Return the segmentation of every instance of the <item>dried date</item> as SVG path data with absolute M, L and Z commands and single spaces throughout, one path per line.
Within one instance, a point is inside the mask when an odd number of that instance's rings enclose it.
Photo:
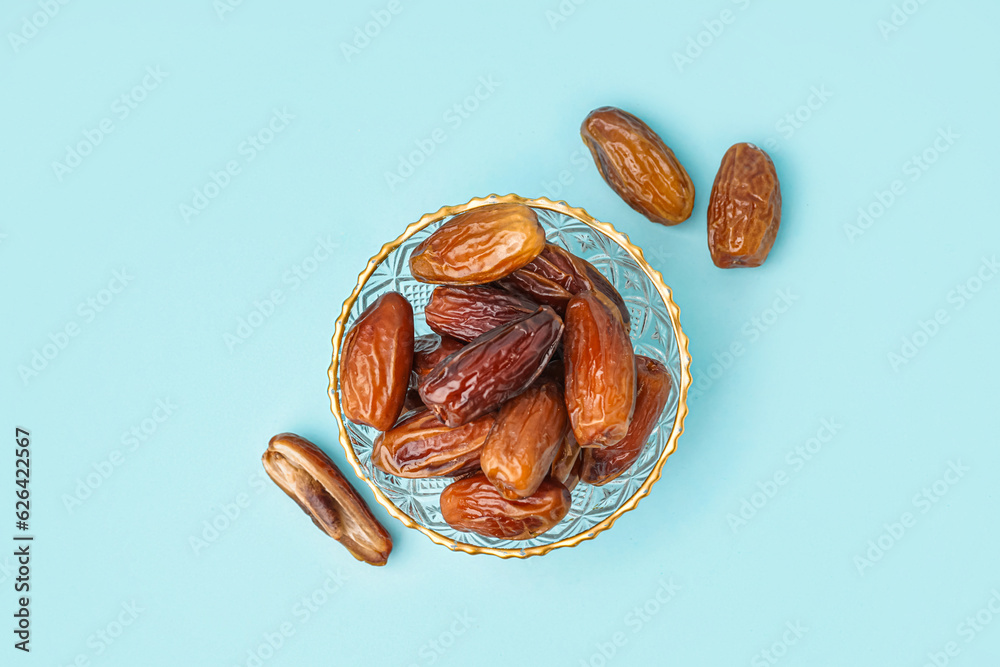
M 475 208 L 455 216 L 417 246 L 410 258 L 410 271 L 415 278 L 426 283 L 457 285 L 474 285 L 492 282 L 524 266 L 541 252 L 545 243 L 545 235 L 535 213 L 530 207 L 519 204 L 497 204 Z
M 534 493 L 548 474 L 569 428 L 563 392 L 559 385 L 550 380 L 542 380 L 504 404 L 500 410 L 483 448 L 480 463 L 482 470 L 505 498 L 512 500 L 528 497 Z
M 581 477 L 584 482 L 599 486 L 612 481 L 634 464 L 641 454 L 658 422 L 670 395 L 672 383 L 670 373 L 661 362 L 637 354 L 637 393 L 635 410 L 627 433 L 623 439 L 605 448 L 592 448 L 584 450 Z
M 265 470 L 272 480 L 310 516 L 316 526 L 346 547 L 355 558 L 376 566 L 385 565 L 392 549 L 392 538 L 372 514 L 365 502 L 347 481 L 327 455 L 314 444 L 292 433 L 282 433 L 272 438 L 262 460 Z
M 604 447 L 615 443 L 626 436 L 634 407 L 636 388 L 636 374 L 634 354 L 627 330 L 614 304 L 600 292 L 591 291 L 575 296 L 567 307 L 564 352 L 566 402 L 576 440 L 581 447 Z
M 451 428 L 442 423 L 434 414 L 427 410 L 422 410 L 405 418 L 394 427 L 377 438 L 374 443 L 371 458 L 374 465 L 386 473 L 407 478 L 419 478 L 461 475 L 465 472 L 478 468 L 481 452 L 495 421 L 494 414 L 487 414 L 457 428 Z
M 537 310 L 538 304 L 518 295 L 502 289 L 486 286 L 470 286 L 466 287 L 440 286 L 435 289 L 424 312 L 428 326 L 442 336 L 448 336 L 468 342 L 496 328 L 516 320 L 522 319 Z
M 345 415 L 353 422 L 369 425 L 382 432 L 391 428 L 401 413 L 409 386 L 414 346 L 414 325 L 412 307 L 403 296 L 395 292 L 387 292 L 364 311 L 345 336 L 341 354 L 340 373 L 341 404 Z
M 652 221 L 666 225 L 675 225 L 690 217 L 695 201 L 695 188 L 688 174 L 672 151 L 652 129 L 636 116 L 615 107 L 602 107 L 591 112 L 583 123 L 580 134 L 588 147 L 604 180 L 632 208 Z
M 564 518 L 570 509 L 571 497 L 565 486 L 552 479 L 546 479 L 532 496 L 517 500 L 506 500 L 482 472 L 468 478 L 454 482 L 443 490 L 440 501 L 442 516 L 447 523 L 457 530 L 500 539 L 519 540 L 530 539 L 552 528 Z
M 724 156 L 714 183 L 708 210 L 708 243 L 713 261 L 719 268 L 758 267 L 765 261 L 773 245 L 780 225 L 782 200 L 778 178 L 773 162 L 766 152 L 749 143 L 740 143 L 731 147 Z
M 427 375 L 419 385 L 419 391 L 425 405 L 430 409 L 447 425 L 453 427 L 459 426 L 499 407 L 502 403 L 525 390 L 540 374 L 556 349 L 562 337 L 563 325 L 561 318 L 550 308 L 543 306 L 527 317 L 495 329 L 481 336 L 450 356 Z

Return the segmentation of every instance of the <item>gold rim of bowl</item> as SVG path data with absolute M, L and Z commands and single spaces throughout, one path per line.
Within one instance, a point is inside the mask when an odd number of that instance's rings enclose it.
M 475 198 L 463 205 L 443 207 L 436 212 L 427 214 L 408 226 L 398 238 L 384 245 L 360 273 L 357 284 L 345 302 L 335 324 L 332 359 L 328 372 L 329 381 L 328 390 L 332 412 L 338 424 L 340 443 L 357 476 L 368 484 L 380 505 L 407 527 L 417 529 L 436 543 L 454 550 L 474 554 L 489 554 L 503 558 L 540 556 L 558 548 L 575 546 L 609 529 L 621 516 L 635 508 L 660 478 L 664 464 L 676 448 L 687 413 L 687 396 L 691 382 L 688 340 L 681 327 L 679 309 L 673 300 L 671 289 L 666 285 L 660 272 L 650 266 L 644 257 L 643 251 L 610 224 L 596 220 L 581 208 L 574 208 L 563 202 L 554 202 L 546 198 L 530 199 L 511 194 L 500 196 L 494 194 L 483 198 Z M 337 388 L 342 343 L 350 311 L 373 272 L 391 253 L 414 234 L 427 226 L 449 217 L 478 207 L 504 203 L 517 203 L 561 213 L 580 221 L 612 240 L 628 252 L 656 288 L 668 312 L 678 347 L 681 370 L 678 407 L 672 431 L 666 446 L 640 488 L 608 517 L 588 530 L 550 544 L 532 547 L 504 549 L 478 546 L 454 540 L 418 523 L 397 507 L 374 482 L 367 477 L 354 450 L 352 441 L 342 416 Z

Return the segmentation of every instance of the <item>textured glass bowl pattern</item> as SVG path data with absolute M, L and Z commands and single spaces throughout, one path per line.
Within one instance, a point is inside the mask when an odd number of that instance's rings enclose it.
M 690 382 L 687 340 L 680 328 L 677 309 L 659 273 L 647 265 L 640 251 L 608 224 L 596 222 L 582 210 L 543 200 L 526 200 L 510 194 L 506 197 L 493 196 L 458 207 L 446 208 L 410 226 L 401 238 L 384 246 L 362 274 L 358 287 L 345 306 L 334 337 L 334 361 L 330 369 L 330 399 L 341 430 L 341 442 L 358 475 L 370 485 L 380 503 L 409 526 L 419 529 L 440 544 L 471 553 L 491 553 L 502 557 L 540 555 L 556 547 L 571 546 L 595 536 L 646 495 L 660 473 L 660 468 L 673 451 L 686 413 L 686 393 Z M 601 487 L 580 483 L 574 491 L 572 509 L 555 528 L 528 541 L 498 540 L 452 529 L 440 516 L 439 495 L 451 479 L 404 479 L 385 474 L 371 464 L 371 446 L 379 432 L 350 422 L 341 413 L 336 392 L 339 348 L 343 333 L 371 303 L 388 290 L 402 293 L 413 305 L 417 335 L 431 333 L 421 315 L 434 287 L 414 280 L 407 265 L 412 249 L 454 214 L 479 205 L 518 200 L 533 206 L 549 240 L 592 262 L 618 289 L 628 305 L 632 317 L 631 336 L 636 352 L 663 361 L 674 379 L 670 398 L 658 425 L 637 463 L 615 480 Z

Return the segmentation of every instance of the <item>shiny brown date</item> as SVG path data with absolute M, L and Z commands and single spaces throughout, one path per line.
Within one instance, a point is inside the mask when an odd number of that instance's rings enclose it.
M 526 318 L 507 324 L 481 336 L 450 356 L 427 375 L 419 385 L 419 391 L 425 405 L 447 425 L 453 427 L 459 426 L 497 408 L 508 399 L 524 391 L 539 375 L 559 344 L 563 330 L 562 320 L 551 308 L 544 306 Z
M 713 261 L 719 268 L 758 267 L 765 261 L 774 243 L 780 224 L 782 202 L 779 182 L 773 162 L 766 152 L 750 143 L 740 143 L 731 147 L 724 156 L 714 183 L 708 210 L 708 243 Z
M 523 293 L 540 303 L 552 306 L 560 314 L 564 313 L 569 301 L 574 295 L 587 290 L 596 290 L 602 292 L 612 300 L 621 313 L 626 326 L 630 321 L 630 315 L 624 300 L 610 281 L 591 263 L 554 244 L 547 244 L 541 254 L 524 267 L 501 280 L 500 284 L 513 291 Z
M 414 325 L 412 307 L 403 296 L 395 292 L 387 292 L 365 310 L 344 337 L 340 367 L 341 404 L 345 415 L 353 422 L 369 425 L 381 431 L 391 428 L 400 415 L 410 382 L 414 345 Z
M 539 305 L 521 296 L 499 288 L 486 286 L 469 286 L 465 287 L 439 286 L 434 291 L 424 313 L 428 326 L 442 336 L 448 336 L 468 342 L 496 328 L 516 320 L 522 319 L 537 310 Z
M 498 204 L 475 208 L 455 216 L 416 247 L 410 259 L 410 269 L 413 276 L 420 281 L 437 284 L 464 285 L 485 284 L 496 280 L 524 266 L 541 252 L 545 243 L 545 235 L 534 211 L 529 207 L 519 204 Z
M 632 466 L 641 454 L 658 422 L 669 397 L 671 389 L 671 377 L 666 367 L 658 361 L 637 354 L 637 393 L 635 410 L 626 436 L 615 444 L 602 448 L 592 448 L 584 450 L 581 477 L 584 482 L 599 486 L 608 483 Z
M 461 349 L 465 343 L 449 336 L 443 336 L 436 334 L 429 334 L 416 337 L 415 342 L 413 364 L 413 371 L 418 379 L 425 376 L 447 357 Z
M 550 529 L 565 517 L 571 506 L 570 492 L 556 480 L 546 479 L 532 496 L 517 500 L 506 500 L 482 472 L 468 478 L 454 482 L 443 490 L 440 500 L 442 516 L 449 525 L 457 530 L 500 539 L 521 540 L 532 538 Z
M 551 471 L 552 478 L 562 483 L 572 492 L 576 485 L 580 480 L 580 474 L 582 467 L 580 457 L 582 451 L 575 439 L 573 432 L 569 429 L 552 464 Z
M 672 151 L 655 132 L 636 116 L 615 107 L 602 107 L 591 112 L 582 124 L 581 135 L 605 181 L 632 208 L 652 221 L 666 225 L 675 225 L 690 217 L 695 201 L 695 188 L 689 176 Z
M 636 382 L 635 360 L 629 335 L 614 304 L 600 292 L 590 291 L 575 296 L 567 307 L 564 351 L 566 403 L 575 437 L 580 447 L 604 447 L 620 441 L 627 433 L 635 404 Z
M 392 538 L 372 514 L 366 504 L 324 452 L 311 442 L 292 433 L 282 433 L 272 438 L 262 460 L 265 470 L 272 480 L 311 517 L 315 525 L 346 547 L 354 557 L 373 565 L 385 565 L 392 549 Z
M 563 392 L 559 385 L 550 380 L 542 380 L 504 404 L 500 410 L 483 448 L 480 463 L 483 472 L 506 499 L 515 500 L 533 495 L 548 474 L 564 440 L 569 427 Z
M 495 420 L 494 414 L 488 414 L 457 428 L 448 428 L 429 410 L 423 410 L 407 417 L 375 440 L 371 457 L 372 463 L 386 473 L 407 478 L 454 476 L 478 467 L 481 452 Z

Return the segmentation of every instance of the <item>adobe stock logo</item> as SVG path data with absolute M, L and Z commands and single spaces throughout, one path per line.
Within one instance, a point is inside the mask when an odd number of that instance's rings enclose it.
M 751 667 L 766 667 L 777 664 L 780 660 L 788 654 L 790 647 L 795 646 L 798 642 L 810 630 L 799 621 L 792 622 L 785 622 L 785 629 L 780 638 L 754 656 L 751 662 Z
M 636 635 L 653 622 L 655 618 L 677 595 L 681 588 L 671 577 L 665 580 L 661 578 L 657 582 L 652 594 L 640 604 L 636 605 L 625 614 L 622 620 L 623 625 L 631 630 L 631 635 Z M 607 667 L 629 642 L 629 635 L 622 630 L 614 631 L 604 642 L 599 640 L 594 643 L 594 651 L 585 659 L 580 659 L 577 664 L 581 667 Z
M 213 7 L 220 21 L 225 21 L 227 15 L 233 12 L 242 5 L 244 0 L 215 0 Z
M 775 130 L 782 135 L 780 139 L 773 137 L 767 139 L 762 143 L 769 153 L 775 154 L 781 151 L 781 140 L 789 141 L 812 120 L 817 113 L 834 97 L 834 93 L 828 89 L 826 83 L 818 86 L 812 86 L 803 103 L 777 120 L 774 126 Z
M 555 10 L 550 9 L 545 11 L 545 17 L 552 31 L 556 31 L 558 27 L 576 13 L 578 7 L 584 5 L 587 0 L 561 0 Z
M 922 7 L 929 0 L 905 0 L 901 3 L 892 5 L 892 11 L 887 20 L 881 18 L 876 25 L 883 37 L 884 41 L 888 42 L 891 35 L 899 30 L 908 23 L 910 19 L 918 13 Z
M 749 345 L 757 342 L 763 334 L 770 330 L 800 297 L 789 288 L 775 291 L 775 297 L 770 307 L 766 307 L 757 315 L 746 321 L 740 329 L 741 334 L 746 338 L 746 343 L 738 337 L 720 351 L 713 352 L 714 360 L 703 373 L 699 373 L 689 393 L 689 399 L 693 400 L 701 397 L 732 368 L 747 351 Z
M 883 524 L 883 530 L 876 538 L 869 540 L 863 553 L 855 556 L 853 561 L 858 573 L 862 577 L 879 562 L 919 523 L 920 516 L 928 514 L 972 469 L 963 464 L 961 460 L 948 461 L 948 467 L 938 479 L 923 488 L 911 498 L 911 505 L 919 514 L 908 511 L 902 512 L 895 521 Z
M 729 26 L 733 25 L 737 21 L 739 14 L 730 9 L 722 9 L 716 18 L 708 19 L 702 22 L 704 29 L 689 37 L 683 52 L 676 51 L 672 54 L 674 63 L 679 73 L 683 73 L 685 68 L 690 66 L 721 38 Z M 753 0 L 731 0 L 732 4 L 736 5 L 740 11 L 746 11 L 751 5 Z
M 992 595 L 985 604 L 973 613 L 966 616 L 964 620 L 957 625 L 955 633 L 966 645 L 970 644 L 994 622 L 1000 618 L 1000 590 L 994 588 L 990 591 Z M 953 658 L 958 657 L 962 652 L 962 647 L 958 641 L 952 640 L 946 643 L 938 650 L 926 652 L 927 660 L 922 667 L 945 667 L 951 664 Z
M 468 609 L 461 612 L 456 612 L 452 615 L 449 626 L 440 632 L 436 637 L 422 644 L 418 652 L 425 664 L 430 665 L 434 664 L 453 648 L 458 640 L 475 625 L 476 619 L 470 615 Z M 415 662 L 408 667 L 418 667 Z
M 916 329 L 901 338 L 901 344 L 899 348 L 888 353 L 887 358 L 890 366 L 894 372 L 898 373 L 901 367 L 909 364 L 952 320 L 952 315 L 958 313 L 977 297 L 980 291 L 1000 273 L 1000 265 L 995 254 L 991 258 L 983 257 L 979 266 L 974 274 L 964 281 L 957 284 L 946 296 L 947 303 L 952 305 L 951 313 L 945 308 L 938 308 L 929 319 L 918 319 Z
M 213 511 L 213 515 L 203 521 L 199 531 L 190 535 L 188 541 L 194 555 L 198 556 L 203 551 L 219 540 L 221 536 L 227 532 L 252 504 L 253 499 L 266 491 L 273 486 L 263 470 L 257 470 L 248 477 L 247 486 L 253 490 L 253 494 L 241 490 L 230 500 L 209 508 Z
M 243 173 L 244 169 L 269 148 L 276 138 L 286 131 L 296 116 L 288 112 L 287 108 L 275 108 L 265 124 L 256 131 L 246 136 L 237 147 L 238 158 L 234 158 L 225 162 L 222 169 L 209 171 L 207 180 L 192 189 L 192 197 L 189 201 L 181 202 L 178 207 L 180 216 L 185 223 L 190 224 L 194 218 L 200 216 L 233 182 L 236 177 Z
M 129 627 L 133 626 L 146 609 L 133 600 L 129 602 L 123 602 L 119 605 L 120 611 L 116 609 L 113 613 L 114 617 L 87 637 L 86 646 L 90 653 L 79 651 L 70 663 L 59 662 L 61 664 L 67 664 L 71 667 L 91 667 L 94 663 L 91 658 L 102 658 L 123 635 Z
M 873 194 L 873 199 L 865 206 L 858 208 L 858 216 L 854 224 L 846 223 L 843 227 L 847 240 L 852 243 L 858 238 L 862 236 L 879 220 L 908 192 L 906 180 L 894 179 L 885 190 L 876 190 Z M 902 174 L 913 184 L 917 183 L 943 155 L 950 151 L 961 137 L 949 126 L 939 128 L 935 139 L 920 152 L 912 155 L 901 167 Z
M 231 353 L 249 340 L 251 336 L 268 322 L 290 294 L 297 290 L 317 272 L 323 264 L 333 257 L 340 244 L 333 241 L 330 235 L 318 237 L 310 253 L 287 269 L 282 275 L 282 284 L 288 286 L 286 290 L 275 286 L 263 299 L 255 300 L 249 312 L 239 316 L 234 330 L 224 332 L 222 339 Z
M 844 427 L 836 418 L 821 419 L 820 426 L 813 437 L 808 438 L 804 443 L 789 450 L 784 458 L 785 466 L 777 470 L 762 481 L 756 483 L 756 490 L 741 498 L 739 507 L 735 513 L 729 512 L 726 517 L 727 522 L 734 534 L 755 518 L 805 466 L 816 458 Z
M 15 54 L 32 39 L 36 37 L 61 11 L 63 6 L 69 4 L 70 0 L 39 0 L 37 5 L 40 10 L 22 18 L 19 32 L 8 32 L 8 40 Z
M 373 20 L 367 22 L 362 26 L 355 27 L 351 43 L 341 42 L 339 46 L 345 61 L 349 63 L 372 43 L 372 41 L 381 35 L 382 31 L 390 25 L 394 17 L 402 13 L 404 8 L 400 0 L 390 0 L 384 8 L 369 12 Z
M 78 477 L 72 493 L 64 493 L 61 499 L 68 513 L 72 514 L 103 485 L 128 458 L 153 437 L 156 432 L 171 418 L 178 407 L 168 396 L 164 399 L 157 399 L 155 406 L 149 415 L 121 435 L 120 442 L 123 448 L 113 450 L 103 459 L 91 464 L 91 471 L 84 476 Z
M 436 151 L 439 145 L 444 144 L 449 138 L 448 131 L 441 126 L 431 131 L 428 136 L 414 140 L 415 148 L 407 153 L 398 155 L 397 168 L 393 171 L 384 171 L 384 178 L 390 192 L 394 192 L 398 186 L 402 184 L 416 172 L 417 168 L 424 164 Z M 489 99 L 502 84 L 494 79 L 492 75 L 478 77 L 478 84 L 471 93 L 459 102 L 455 103 L 442 114 L 442 119 L 453 131 L 457 131 L 480 107 L 482 103 Z
M 141 81 L 114 99 L 109 108 L 111 114 L 98 121 L 94 127 L 88 127 L 82 130 L 82 138 L 73 143 L 65 145 L 65 152 L 61 160 L 54 160 L 51 165 L 54 174 L 60 182 L 84 163 L 87 159 L 103 141 L 119 127 L 118 123 L 124 122 L 170 75 L 158 65 L 147 67 Z
M 308 623 L 310 619 L 339 594 L 343 587 L 352 579 L 339 568 L 334 572 L 329 570 L 325 571 L 326 579 L 310 593 L 301 597 L 291 608 L 291 620 L 287 617 L 270 631 L 261 632 L 261 640 L 245 652 L 236 664 L 240 667 L 261 667 L 271 659 L 297 633 L 297 626 L 302 626 Z
M 569 158 L 569 163 L 575 168 L 572 172 L 569 168 L 561 170 L 553 181 L 542 180 L 541 185 L 546 197 L 553 201 L 558 201 L 558 198 L 562 196 L 564 189 L 570 186 L 575 182 L 577 177 L 574 173 L 574 171 L 578 174 L 585 172 L 594 164 L 590 157 L 589 152 L 584 149 L 573 150 Z
M 113 271 L 112 277 L 103 288 L 79 304 L 76 311 L 81 320 L 71 319 L 54 333 L 49 333 L 48 337 L 49 341 L 38 348 L 33 349 L 29 363 L 18 366 L 17 371 L 25 388 L 33 378 L 37 378 L 61 353 L 67 349 L 73 339 L 81 334 L 85 325 L 93 322 L 97 316 L 110 306 L 134 279 L 125 266 L 120 269 Z

